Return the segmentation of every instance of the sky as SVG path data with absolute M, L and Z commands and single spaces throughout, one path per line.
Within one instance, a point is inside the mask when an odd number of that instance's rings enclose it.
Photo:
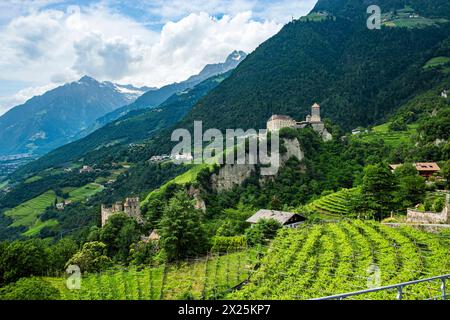
M 207 64 L 221 62 L 234 50 L 242 50 L 251 53 L 256 47 L 279 31 L 285 23 L 308 13 L 314 6 L 317 0 L 114 0 L 0 0 L 0 116 L 9 109 L 62 84 L 77 80 L 86 74 L 100 81 L 108 81 L 139 86 L 159 87 L 171 83 L 181 81 L 198 72 Z

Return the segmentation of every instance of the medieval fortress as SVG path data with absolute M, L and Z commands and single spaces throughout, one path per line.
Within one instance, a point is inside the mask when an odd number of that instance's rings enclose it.
M 284 115 L 274 115 L 268 120 L 267 125 L 267 130 L 271 132 L 280 130 L 283 128 L 304 128 L 308 126 L 312 126 L 313 130 L 320 134 L 324 141 L 329 141 L 332 139 L 332 135 L 327 131 L 324 124 L 321 119 L 320 110 L 320 106 L 316 102 L 311 108 L 311 114 L 307 116 L 305 121 L 301 121 L 299 122 L 288 116 Z
M 101 216 L 102 228 L 106 224 L 109 218 L 113 215 L 117 213 L 123 212 L 128 216 L 135 219 L 140 223 L 144 222 L 141 215 L 140 204 L 140 200 L 137 196 L 136 198 L 126 198 L 124 203 L 120 202 L 116 202 L 112 207 L 108 207 L 102 203 L 101 208 Z

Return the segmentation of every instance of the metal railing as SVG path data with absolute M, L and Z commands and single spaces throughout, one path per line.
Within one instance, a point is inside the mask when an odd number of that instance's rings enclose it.
M 437 276 L 429 278 L 407 282 L 391 285 L 375 288 L 353 292 L 335 295 L 317 298 L 310 300 L 343 300 L 348 297 L 360 295 L 370 293 L 382 291 L 393 289 L 397 289 L 397 293 L 396 300 L 403 300 L 403 289 L 407 286 L 415 285 L 415 284 L 440 280 L 441 284 L 440 289 L 441 293 L 440 297 L 435 297 L 436 301 L 438 299 L 446 300 L 450 295 L 446 295 L 446 279 L 450 277 L 450 273 L 445 275 Z

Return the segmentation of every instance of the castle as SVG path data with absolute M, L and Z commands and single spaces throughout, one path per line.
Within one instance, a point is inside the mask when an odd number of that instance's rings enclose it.
M 290 117 L 285 115 L 274 115 L 268 120 L 267 125 L 267 130 L 271 132 L 280 130 L 283 128 L 304 128 L 308 126 L 312 127 L 314 131 L 318 132 L 322 137 L 324 141 L 328 141 L 332 139 L 332 137 L 325 127 L 325 126 L 321 119 L 320 110 L 320 106 L 316 102 L 311 108 L 311 114 L 307 116 L 305 121 L 298 122 Z
M 101 217 L 102 227 L 105 225 L 110 217 L 115 214 L 121 212 L 125 213 L 128 216 L 135 219 L 140 223 L 144 223 L 141 215 L 140 204 L 140 200 L 137 196 L 136 198 L 126 198 L 124 203 L 120 202 L 116 202 L 112 207 L 108 207 L 102 204 L 101 207 Z

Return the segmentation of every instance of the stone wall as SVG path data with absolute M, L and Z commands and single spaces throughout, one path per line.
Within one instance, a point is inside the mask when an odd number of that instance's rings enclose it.
M 410 223 L 436 224 L 443 224 L 450 223 L 448 212 L 449 200 L 449 194 L 447 194 L 446 199 L 446 205 L 441 213 L 429 212 L 422 212 L 415 209 L 407 209 L 407 222 Z

